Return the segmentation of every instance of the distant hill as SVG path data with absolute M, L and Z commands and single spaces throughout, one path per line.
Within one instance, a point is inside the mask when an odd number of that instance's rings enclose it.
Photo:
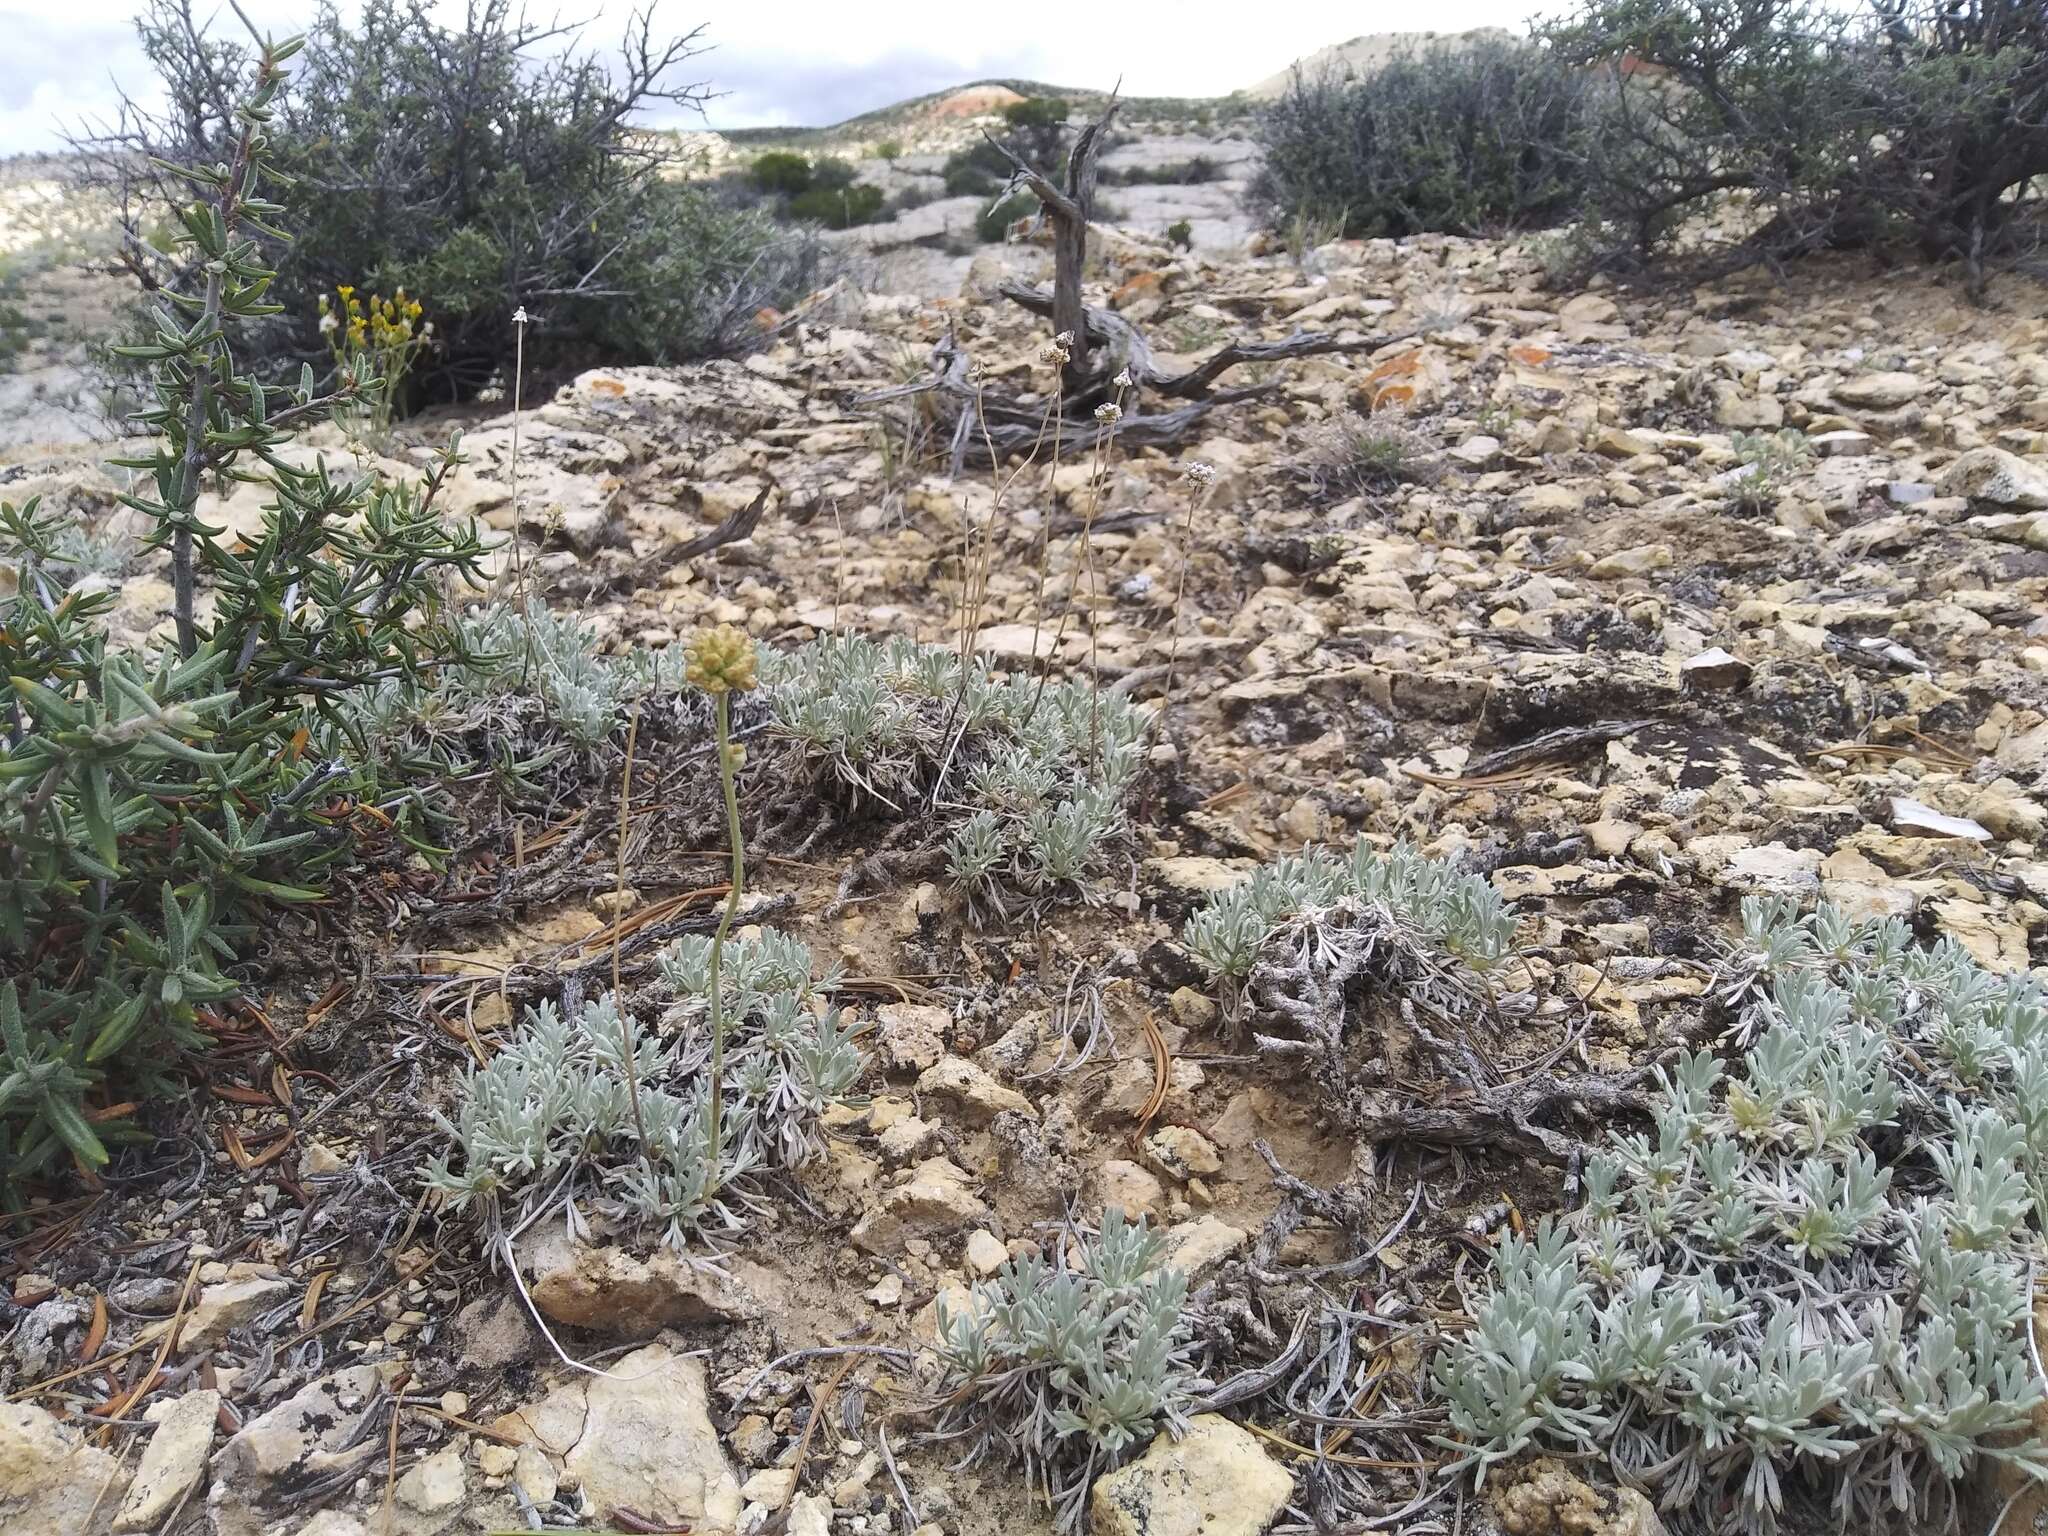
M 1247 88 L 1244 94 L 1257 99 L 1271 100 L 1284 95 L 1297 69 L 1310 78 L 1329 73 L 1359 76 L 1371 74 L 1395 56 L 1435 46 L 1468 46 L 1485 41 L 1514 42 L 1517 35 L 1500 27 L 1484 27 L 1457 33 L 1415 32 L 1388 32 L 1367 34 L 1319 50 Z
M 722 128 L 698 137 L 719 142 L 712 161 L 777 147 L 816 153 L 861 154 L 876 145 L 892 141 L 910 154 L 948 150 L 976 137 L 978 123 L 999 114 L 1006 105 L 1029 97 L 1052 96 L 1066 99 L 1077 116 L 1094 116 L 1107 104 L 1109 93 L 1014 77 L 990 77 L 910 98 L 829 125 Z M 1296 67 L 1315 75 L 1327 70 L 1367 75 L 1401 52 L 1437 45 L 1460 46 L 1487 40 L 1514 41 L 1515 33 L 1490 26 L 1457 33 L 1418 31 L 1367 34 L 1321 49 L 1262 81 L 1223 97 L 1123 97 L 1123 123 L 1160 122 L 1219 124 L 1250 114 L 1258 102 L 1282 96 Z
M 1053 96 L 1066 100 L 1077 116 L 1093 116 L 1108 103 L 1109 93 L 1019 78 L 988 78 L 905 100 L 824 126 L 774 126 L 717 130 L 730 145 L 756 150 L 772 146 L 813 150 L 838 150 L 893 140 L 911 152 L 947 147 L 973 136 L 973 121 L 997 115 L 1007 104 L 1030 97 Z M 1234 98 L 1126 97 L 1122 97 L 1124 121 L 1230 116 Z

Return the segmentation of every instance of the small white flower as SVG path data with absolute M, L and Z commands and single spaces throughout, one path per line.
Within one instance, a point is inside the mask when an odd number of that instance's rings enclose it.
M 522 305 L 516 309 L 512 319 L 515 324 L 524 325 L 530 322 L 526 308 Z
M 1056 363 L 1063 366 L 1070 360 L 1070 350 L 1056 340 L 1042 346 L 1038 354 L 1041 361 Z
M 1198 461 L 1190 461 L 1183 469 L 1182 478 L 1197 486 L 1206 487 L 1212 484 L 1216 477 L 1216 470 L 1211 464 Z
M 319 324 L 319 330 L 323 335 L 338 329 L 338 320 L 334 314 L 323 312 L 320 317 Z
M 1063 349 L 1071 349 L 1076 335 L 1071 329 L 1057 334 L 1054 339 L 1054 344 Z
M 1128 366 L 1117 373 L 1112 382 L 1118 389 L 1128 389 L 1132 387 L 1133 381 Z
M 1106 424 L 1112 424 L 1118 421 L 1123 414 L 1120 406 L 1113 402 L 1105 402 L 1097 407 L 1094 413 L 1095 419 L 1099 422 Z

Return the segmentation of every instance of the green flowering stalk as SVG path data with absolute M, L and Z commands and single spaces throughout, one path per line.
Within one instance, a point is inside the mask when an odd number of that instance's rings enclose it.
M 686 650 L 685 680 L 712 695 L 715 707 L 715 733 L 731 857 L 730 885 L 711 949 L 708 996 L 711 1032 L 706 1178 L 716 1179 L 722 1135 L 725 1017 L 721 972 L 724 947 L 744 889 L 743 837 L 737 795 L 737 771 L 744 761 L 744 750 L 731 739 L 730 696 L 733 692 L 751 692 L 758 683 L 753 641 L 735 626 L 721 625 L 698 636 Z

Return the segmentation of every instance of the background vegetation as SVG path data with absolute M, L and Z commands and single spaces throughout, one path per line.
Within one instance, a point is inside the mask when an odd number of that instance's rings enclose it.
M 542 368 L 602 355 L 616 361 L 664 362 L 742 349 L 763 305 L 786 305 L 815 285 L 820 257 L 816 244 L 684 180 L 672 141 L 635 130 L 635 114 L 658 102 L 698 107 L 707 87 L 688 78 L 696 34 L 664 39 L 636 16 L 613 65 L 590 53 L 549 51 L 561 29 L 520 20 L 509 0 L 479 0 L 459 25 L 442 26 L 423 4 L 370 0 L 356 14 L 325 3 L 309 35 L 293 93 L 269 127 L 283 215 L 298 237 L 289 244 L 258 234 L 277 273 L 271 293 L 279 308 L 248 337 L 247 360 L 273 377 L 325 358 L 314 301 L 344 283 L 421 296 L 437 323 L 437 344 L 412 375 L 424 395 L 458 399 L 493 381 L 513 360 L 513 311 L 534 314 L 527 361 Z M 87 177 L 119 200 L 127 260 L 150 288 L 175 280 L 159 238 L 187 190 L 162 164 L 226 163 L 233 150 L 232 90 L 250 62 L 245 45 L 199 27 L 186 0 L 150 0 L 137 28 L 165 89 L 161 109 L 130 102 L 120 122 L 84 144 Z
M 1641 270 L 1676 257 L 1722 270 L 1832 246 L 1958 265 L 1975 288 L 1995 266 L 2029 257 L 2039 244 L 2039 179 L 2048 174 L 2048 10 L 2027 0 L 1989 0 L 1963 7 L 1932 0 L 1870 0 L 1830 7 L 1804 0 L 1588 0 L 1529 44 L 1444 45 L 1400 58 L 1368 79 L 1302 76 L 1260 123 L 1268 158 L 1255 192 L 1268 220 L 1361 236 L 1496 232 L 1579 221 L 1570 270 Z M 1707 218 L 1733 210 L 1739 216 L 1710 231 Z

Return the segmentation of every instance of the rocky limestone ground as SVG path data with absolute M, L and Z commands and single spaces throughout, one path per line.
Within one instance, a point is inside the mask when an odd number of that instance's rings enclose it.
M 996 502 L 986 473 L 949 479 L 858 395 L 915 377 L 950 332 L 1003 390 L 1043 388 L 1042 326 L 974 280 L 959 296 L 843 295 L 746 361 L 583 373 L 526 416 L 515 503 L 509 417 L 470 422 L 448 505 L 536 545 L 542 589 L 619 647 L 669 645 L 704 623 L 731 622 L 780 647 L 833 628 L 951 640 L 960 626 L 963 530 L 997 517 L 976 646 L 1020 667 L 1037 655 L 1160 709 L 1141 845 L 1102 905 L 1011 928 L 969 929 L 940 884 L 875 871 L 876 829 L 829 829 L 804 850 L 757 848 L 756 898 L 850 978 L 873 1098 L 715 1270 L 687 1265 L 627 1234 L 525 1233 L 508 1268 L 421 1196 L 419 1167 L 442 1143 L 427 1119 L 508 1017 L 493 977 L 512 962 L 559 967 L 619 912 L 611 896 L 465 921 L 459 871 L 379 886 L 381 925 L 286 936 L 191 1106 L 165 1111 L 162 1143 L 0 1243 L 0 1530 L 346 1536 L 563 1528 L 969 1536 L 1051 1527 L 1005 1466 L 960 1467 L 904 1417 L 937 1304 L 1047 1239 L 1069 1206 L 1090 1222 L 1112 1203 L 1165 1226 L 1173 1258 L 1234 1320 L 1214 1347 L 1241 1367 L 1278 1351 L 1289 1278 L 1352 1257 L 1346 1228 L 1274 1172 L 1323 1190 L 1363 1171 L 1360 1218 L 1386 1238 L 1356 1283 L 1452 1319 L 1466 1250 L 1561 1202 L 1559 1167 L 1496 1148 L 1352 1144 L 1290 1075 L 1262 1069 L 1174 940 L 1193 903 L 1279 851 L 1397 835 L 1486 871 L 1515 908 L 1534 986 L 1556 1002 L 1497 1042 L 1500 1061 L 1637 1067 L 1702 1036 L 1708 965 L 1742 895 L 1765 891 L 1901 916 L 2007 973 L 2048 962 L 2048 302 L 2015 279 L 1979 310 L 1929 278 L 1825 261 L 1692 291 L 1548 292 L 1521 247 L 1437 237 L 1223 261 L 1109 237 L 1093 292 L 1183 362 L 1240 335 L 1410 336 L 1356 353 L 1244 370 L 1269 392 L 1213 413 L 1185 451 L 1112 453 L 1099 506 L 1075 444 Z M 1096 1484 L 1093 1529 L 1135 1536 L 1313 1530 L 1325 1479 L 1277 1412 L 1203 1416 Z M 1459 1505 L 1465 1529 L 1648 1535 L 1657 1514 L 1582 1464 L 1535 1459 Z M 4 493 L 63 496 L 120 528 L 108 473 L 54 453 L 16 456 Z M 163 622 L 161 574 L 129 560 L 115 629 L 140 636 Z M 1813 454 L 1756 487 L 1737 435 L 1790 428 Z M 1397 473 L 1354 474 L 1359 431 L 1402 433 Z M 452 1016 L 386 976 L 452 978 L 468 1001 Z M 752 535 L 688 557 L 681 546 L 760 502 Z M 423 421 L 383 467 L 416 474 L 444 422 Z M 1565 1110 L 1553 1130 L 1597 1142 L 1603 1125 Z M 230 523 L 259 512 L 245 491 L 208 509 Z M 1216 485 L 1191 502 L 1188 462 L 1214 465 Z M 1393 1473 L 1383 1512 L 1414 1496 L 1414 1473 Z M 717 878 L 679 855 L 679 883 Z

